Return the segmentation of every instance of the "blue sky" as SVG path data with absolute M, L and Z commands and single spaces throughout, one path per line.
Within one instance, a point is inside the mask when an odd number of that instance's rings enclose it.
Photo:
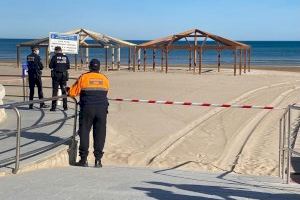
M 187 29 L 198 28 L 202 30 L 226 37 L 237 40 L 300 40 L 300 0 L 184 0 L 72 0 L 6 0 L 0 2 L 0 23 L 1 27 L 0 34 L 0 38 L 36 38 L 46 36 L 50 32 L 62 32 L 81 27 L 107 34 L 123 39 L 152 39 L 187 30 Z

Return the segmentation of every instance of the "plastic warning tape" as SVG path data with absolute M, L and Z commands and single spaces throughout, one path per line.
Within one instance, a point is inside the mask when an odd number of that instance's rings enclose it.
M 247 105 L 243 105 L 225 104 L 219 104 L 203 103 L 185 102 L 168 101 L 156 100 L 149 100 L 135 99 L 131 99 L 113 98 L 109 98 L 109 101 L 129 102 L 136 103 L 141 103 L 156 104 L 175 105 L 195 106 L 208 107 L 214 107 L 229 108 L 233 108 L 252 109 L 262 109 L 273 110 L 277 110 L 286 109 L 284 108 L 279 108 L 271 106 L 265 106 Z

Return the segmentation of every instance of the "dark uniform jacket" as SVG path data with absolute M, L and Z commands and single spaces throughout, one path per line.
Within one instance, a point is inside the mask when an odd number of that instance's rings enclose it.
M 59 54 L 54 55 L 51 60 L 49 66 L 49 68 L 56 72 L 66 72 L 69 68 L 70 70 L 70 64 L 69 60 L 67 56 L 61 53 L 57 53 Z
M 89 73 L 82 74 L 79 78 L 70 89 L 69 92 L 69 96 L 74 97 L 80 95 L 80 104 L 81 106 L 86 105 L 99 105 L 108 106 L 108 102 L 107 95 L 109 88 L 109 82 L 108 78 L 104 75 L 100 73 L 96 72 L 87 72 Z
M 42 64 L 40 56 L 34 53 L 31 53 L 31 54 L 27 56 L 27 58 L 28 72 L 29 76 L 41 76 L 42 72 L 41 70 L 43 70 L 43 64 Z

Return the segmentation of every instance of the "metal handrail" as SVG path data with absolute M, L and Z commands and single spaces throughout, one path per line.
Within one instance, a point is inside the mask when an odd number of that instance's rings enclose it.
M 15 77 L 22 78 L 25 76 L 19 75 L 14 75 L 4 74 L 0 74 L 0 77 Z M 52 78 L 52 77 L 47 75 L 43 75 L 43 76 L 40 77 L 42 78 Z M 75 80 L 78 78 L 74 77 L 69 77 L 70 80 Z
M 69 96 L 63 95 L 62 96 L 58 96 L 54 97 L 28 101 L 22 102 L 12 103 L 8 104 L 0 105 L 0 108 L 8 109 L 10 108 L 14 110 L 17 116 L 17 128 L 15 132 L 16 134 L 16 149 L 15 164 L 15 168 L 11 171 L 15 174 L 18 172 L 20 164 L 20 146 L 21 130 L 22 132 L 21 125 L 21 116 L 18 107 L 26 105 L 28 105 L 36 103 L 43 103 L 47 101 L 57 100 L 59 99 L 66 98 Z M 77 134 L 77 130 L 76 132 L 77 126 L 78 104 L 77 99 L 73 97 L 68 97 L 73 100 L 75 104 L 75 108 L 74 115 L 70 116 L 70 119 L 74 117 L 74 121 L 73 132 L 72 136 L 68 139 L 71 139 L 73 143 L 76 143 L 75 138 Z M 42 125 L 35 125 L 35 126 L 27 127 L 31 129 L 38 128 Z M 50 125 L 50 121 L 49 124 L 47 125 Z M 62 120 L 61 118 L 60 121 Z M 26 127 L 25 130 L 27 129 Z
M 292 104 L 294 105 L 289 105 L 287 110 L 284 113 L 280 120 L 279 134 L 279 177 L 280 175 L 284 181 L 285 179 L 285 173 L 286 175 L 286 183 L 288 184 L 290 183 L 291 173 L 291 157 L 294 155 L 300 156 L 300 152 L 294 150 L 294 145 L 293 145 L 297 137 L 292 137 L 291 118 L 291 110 L 300 110 L 300 105 Z

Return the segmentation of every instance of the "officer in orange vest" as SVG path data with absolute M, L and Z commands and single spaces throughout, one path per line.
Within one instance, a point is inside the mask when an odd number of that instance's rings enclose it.
M 89 146 L 89 136 L 92 125 L 93 126 L 94 148 L 95 163 L 95 167 L 99 168 L 102 167 L 101 159 L 103 155 L 103 150 L 105 142 L 106 134 L 106 128 L 107 112 L 109 104 L 108 102 L 107 95 L 109 88 L 109 81 L 107 77 L 100 72 L 100 61 L 96 59 L 91 59 L 89 66 L 90 72 L 82 74 L 79 78 L 69 90 L 68 96 L 74 97 L 80 95 L 80 101 L 79 128 L 80 144 L 79 149 L 80 161 L 76 163 L 76 166 L 88 167 L 87 159 Z

